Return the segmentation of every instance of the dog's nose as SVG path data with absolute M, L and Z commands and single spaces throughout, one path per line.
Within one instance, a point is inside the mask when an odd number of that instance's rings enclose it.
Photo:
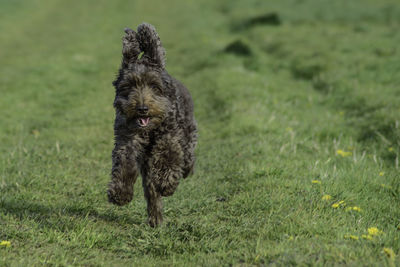
M 148 112 L 148 107 L 144 105 L 140 106 L 139 105 L 136 109 L 138 113 L 145 114 Z

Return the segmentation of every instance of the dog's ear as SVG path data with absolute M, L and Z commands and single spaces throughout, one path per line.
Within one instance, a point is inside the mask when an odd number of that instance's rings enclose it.
M 137 38 L 137 33 L 131 29 L 127 28 L 125 28 L 125 35 L 122 39 L 123 43 L 122 53 L 123 55 L 123 64 L 125 64 L 124 68 L 125 67 L 126 67 L 131 63 L 133 63 L 137 61 L 140 53 L 141 53 L 140 47 Z
M 137 39 L 137 33 L 131 29 L 127 28 L 125 28 L 125 36 L 123 36 L 122 41 L 122 53 L 123 55 L 121 67 L 118 74 L 116 79 L 112 83 L 115 88 L 119 88 L 118 87 L 123 78 L 124 74 L 124 70 L 129 69 L 129 66 L 137 61 L 139 56 L 141 52 L 138 40 Z
M 153 26 L 147 23 L 143 23 L 138 26 L 137 33 L 137 39 L 139 42 L 140 50 L 144 52 L 144 57 L 150 62 L 148 63 L 154 64 L 163 70 L 165 66 L 165 50 L 162 46 L 159 36 Z

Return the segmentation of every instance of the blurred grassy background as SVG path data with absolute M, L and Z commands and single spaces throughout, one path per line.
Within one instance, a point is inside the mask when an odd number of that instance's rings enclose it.
M 395 0 L 333 1 L 322 0 L 248 1 L 82 1 L 17 0 L 0 2 L 0 108 L 0 240 L 11 241 L 11 246 L 0 246 L 0 266 L 53 265 L 57 266 L 182 265 L 399 265 L 400 212 L 399 152 L 400 76 L 399 45 L 400 4 Z M 136 184 L 134 201 L 122 209 L 107 204 L 105 192 L 111 166 L 113 107 L 114 90 L 111 85 L 121 59 L 121 39 L 124 27 L 135 27 L 144 21 L 155 25 L 167 52 L 167 69 L 172 75 L 185 83 L 193 95 L 200 134 L 196 175 L 182 182 L 174 196 L 165 199 L 165 226 L 153 230 L 146 225 L 145 203 L 140 183 Z M 378 227 L 379 235 L 368 235 L 370 227 Z M 340 200 L 345 202 L 333 209 Z

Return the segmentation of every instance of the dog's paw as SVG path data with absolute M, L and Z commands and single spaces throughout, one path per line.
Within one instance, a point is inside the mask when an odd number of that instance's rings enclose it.
M 160 226 L 162 223 L 163 221 L 161 213 L 160 215 L 155 216 L 151 216 L 148 218 L 148 222 L 149 226 L 154 228 Z
M 107 191 L 108 201 L 113 204 L 120 206 L 122 206 L 127 204 L 131 201 L 133 197 L 133 193 L 128 191 L 115 190 L 115 188 L 109 188 Z

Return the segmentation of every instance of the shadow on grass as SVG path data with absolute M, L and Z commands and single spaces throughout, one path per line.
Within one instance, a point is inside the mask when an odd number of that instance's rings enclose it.
M 119 214 L 109 209 L 105 210 L 104 213 L 96 210 L 91 206 L 83 206 L 73 205 L 59 206 L 45 205 L 40 203 L 30 202 L 23 200 L 2 200 L 0 203 L 0 211 L 6 214 L 11 214 L 22 220 L 29 219 L 35 221 L 41 226 L 63 230 L 73 229 L 77 219 L 87 219 L 93 221 L 97 221 L 99 220 L 112 223 L 123 224 L 139 225 L 143 223 L 142 219 L 137 220 L 132 217 L 142 218 L 142 215 L 134 216 L 129 216 L 125 214 Z
M 271 26 L 280 26 L 282 23 L 281 19 L 278 13 L 274 12 L 270 12 L 270 13 L 261 14 L 257 16 L 251 17 L 241 21 L 236 21 L 232 24 L 231 29 L 233 32 L 244 31 L 256 26 L 264 26 L 262 25 Z

